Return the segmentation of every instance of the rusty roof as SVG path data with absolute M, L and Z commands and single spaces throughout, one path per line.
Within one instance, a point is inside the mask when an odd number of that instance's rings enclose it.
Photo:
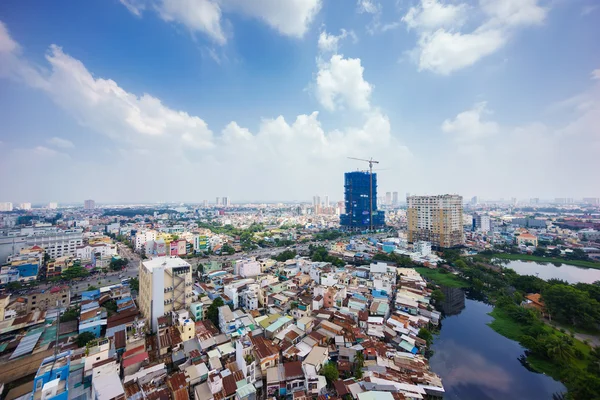
M 126 346 L 126 335 L 125 330 L 121 330 L 114 333 L 114 340 L 115 348 L 118 349 L 125 348 Z
M 186 378 L 184 373 L 182 372 L 178 372 L 174 374 L 167 378 L 167 384 L 171 389 L 173 391 L 179 390 L 179 389 L 188 387 L 188 383 L 186 382 Z
M 295 379 L 303 377 L 304 375 L 302 368 L 302 362 L 300 361 L 295 361 L 293 362 L 284 363 L 283 365 L 284 371 L 284 375 L 286 380 L 293 379 Z

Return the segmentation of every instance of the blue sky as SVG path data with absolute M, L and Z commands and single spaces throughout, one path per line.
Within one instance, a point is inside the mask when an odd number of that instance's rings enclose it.
M 69 202 L 92 198 L 100 202 L 141 201 L 212 201 L 215 196 L 228 196 L 235 200 L 307 200 L 316 194 L 342 199 L 342 172 L 365 167 L 347 156 L 380 159 L 379 190 L 424 194 L 455 193 L 486 198 L 573 197 L 599 196 L 595 173 L 600 166 L 600 8 L 594 0 L 480 0 L 474 1 L 444 0 L 385 1 L 367 0 L 116 0 L 35 2 L 24 0 L 6 0 L 0 6 L 0 201 Z

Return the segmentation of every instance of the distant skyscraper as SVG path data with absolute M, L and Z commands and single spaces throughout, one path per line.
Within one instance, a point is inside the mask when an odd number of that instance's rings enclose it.
M 530 204 L 539 204 L 539 198 L 531 198 L 530 200 Z
M 58 208 L 58 204 L 55 202 L 51 202 L 49 203 L 47 208 L 50 209 L 56 209 Z
M 222 199 L 222 205 L 226 206 L 230 206 L 231 205 L 231 201 L 229 197 L 228 196 L 224 196 Z
M 470 205 L 477 205 L 478 203 L 478 196 L 473 196 L 470 203 L 472 204 Z
M 600 198 L 583 198 L 583 203 L 593 205 L 600 205 Z
M 385 216 L 383 212 L 377 210 L 377 174 L 373 173 L 371 178 L 368 172 L 358 172 L 353 172 L 345 173 L 345 213 L 340 216 L 340 224 L 347 229 L 361 231 L 363 231 L 371 228 L 376 229 L 382 228 L 385 224 Z
M 391 205 L 392 203 L 392 193 L 390 192 L 386 192 L 385 199 L 386 206 L 387 205 Z
M 324 199 L 324 206 L 325 208 L 329 208 L 329 197 L 327 194 Z
M 203 208 L 208 208 L 208 200 L 203 200 Z
M 460 246 L 464 244 L 463 225 L 463 200 L 462 196 L 456 195 L 439 195 L 437 196 L 411 196 L 407 198 L 408 234 L 408 241 L 412 243 L 422 240 L 431 242 L 432 246 L 442 248 L 450 248 Z
M 31 203 L 20 203 L 19 206 L 20 209 L 23 210 L 30 210 L 31 208 Z
M 216 197 L 216 204 L 217 206 L 221 205 L 221 199 L 220 197 Z
M 392 195 L 392 204 L 393 206 L 397 206 L 399 203 L 399 199 L 398 192 L 393 192 Z
M 5 212 L 9 212 L 13 210 L 13 204 L 10 202 L 1 202 L 0 205 L 0 211 Z
M 313 207 L 316 207 L 321 205 L 321 201 L 320 196 L 316 195 L 314 196 L 313 197 Z
M 85 200 L 84 203 L 84 209 L 86 210 L 90 210 L 95 209 L 95 201 L 93 200 Z

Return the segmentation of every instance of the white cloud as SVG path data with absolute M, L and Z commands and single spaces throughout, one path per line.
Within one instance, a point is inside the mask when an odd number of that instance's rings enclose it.
M 481 102 L 474 105 L 472 109 L 460 113 L 452 120 L 448 119 L 443 122 L 442 127 L 442 131 L 451 134 L 456 141 L 461 142 L 465 142 L 472 145 L 476 141 L 495 135 L 499 132 L 499 126 L 496 122 L 490 121 L 482 121 L 484 115 L 489 113 L 486 107 L 487 102 Z
M 492 18 L 488 23 L 503 26 L 519 26 L 540 25 L 545 19 L 547 10 L 537 4 L 538 0 L 480 0 L 481 10 Z
M 63 148 L 73 148 L 75 147 L 73 143 L 69 140 L 57 137 L 50 138 L 52 139 L 47 140 L 47 143 L 56 147 Z
M 357 5 L 359 14 L 360 13 L 364 13 L 375 14 L 379 12 L 381 8 L 380 4 L 377 3 L 371 0 L 358 0 Z
M 363 110 L 358 116 L 364 121 L 355 126 L 326 131 L 321 125 L 318 112 L 299 115 L 289 123 L 283 116 L 264 118 L 255 132 L 238 124 L 234 119 L 215 135 L 201 117 L 170 108 L 149 94 L 138 95 L 127 91 L 112 80 L 94 76 L 82 62 L 66 54 L 60 47 L 52 45 L 47 55 L 49 68 L 32 67 L 27 60 L 17 56 L 14 68 L 30 70 L 37 74 L 32 81 L 17 71 L 12 74 L 46 94 L 90 132 L 96 132 L 114 141 L 113 152 L 120 155 L 116 160 L 73 160 L 58 156 L 47 172 L 68 168 L 75 172 L 102 170 L 101 180 L 110 175 L 112 184 L 130 197 L 130 201 L 156 199 L 187 199 L 199 201 L 198 194 L 207 190 L 224 192 L 238 199 L 275 199 L 279 196 L 305 198 L 307 191 L 324 192 L 334 187 L 341 193 L 343 172 L 357 166 L 345 159 L 350 155 L 377 155 L 389 167 L 404 168 L 411 164 L 412 154 L 393 134 L 388 116 L 369 108 L 370 85 L 362 79 L 363 70 L 359 59 L 348 59 L 335 55 L 327 65 L 327 71 L 335 82 L 330 92 L 335 106 L 342 104 Z M 121 171 L 133 171 L 141 165 L 166 165 L 170 168 L 153 168 L 154 182 L 170 182 L 173 186 L 166 191 L 164 185 L 144 185 L 132 191 L 132 180 Z M 19 171 L 31 170 L 24 167 L 25 158 L 16 154 L 10 158 L 0 158 L 0 180 L 16 182 L 27 173 L 10 177 L 3 165 L 23 166 Z M 202 185 L 190 185 L 185 171 L 219 171 L 203 174 Z M 28 154 L 48 156 L 62 154 L 50 148 L 41 146 L 30 150 Z M 43 188 L 45 197 L 65 195 L 49 185 Z M 267 185 L 256 184 L 257 175 Z M 44 163 L 36 157 L 36 168 Z M 83 164 L 101 162 L 102 166 Z M 49 139 L 55 146 L 60 141 Z M 314 181 L 305 178 L 319 176 Z
M 284 35 L 301 38 L 305 34 L 315 17 L 322 7 L 322 0 L 287 0 L 283 1 L 279 0 L 220 0 L 224 10 L 235 12 L 239 12 L 248 16 L 262 20 L 270 26 Z
M 305 33 L 320 10 L 322 5 L 321 0 L 194 0 L 119 0 L 132 13 L 137 16 L 141 16 L 146 9 L 155 10 L 164 21 L 177 23 L 183 25 L 192 32 L 199 32 L 205 34 L 218 44 L 222 45 L 227 42 L 227 36 L 223 28 L 223 13 L 238 13 L 253 18 L 259 19 L 283 35 L 301 38 Z
M 206 34 L 212 38 L 217 44 L 224 44 L 227 40 L 221 25 L 221 8 L 217 2 L 210 0 L 162 0 L 156 5 L 156 9 L 162 19 L 168 22 L 176 22 L 185 26 L 193 32 L 201 32 Z
M 324 53 L 326 52 L 337 53 L 339 46 L 339 42 L 349 36 L 351 36 L 356 42 L 356 36 L 353 31 L 346 31 L 345 29 L 341 29 L 340 35 L 329 34 L 325 31 L 321 32 L 318 39 L 318 50 Z
M 487 30 L 475 32 L 470 34 L 453 33 L 440 29 L 434 32 L 422 35 L 419 41 L 418 62 L 419 70 L 429 70 L 438 74 L 447 75 L 453 72 L 474 64 L 482 58 L 495 52 L 505 44 L 507 38 L 498 30 Z
M 416 7 L 411 7 L 407 13 L 401 20 L 406 23 L 408 28 L 431 31 L 442 27 L 447 28 L 457 27 L 463 24 L 466 20 L 467 4 L 445 4 L 441 3 L 436 0 L 422 0 L 420 6 Z
M 146 7 L 145 4 L 145 0 L 119 0 L 131 13 L 141 18 L 142 14 Z
M 505 45 L 515 32 L 517 28 L 542 24 L 548 11 L 537 4 L 538 0 L 479 0 L 479 11 L 486 17 L 479 26 L 470 32 L 462 32 L 461 28 L 466 20 L 466 13 L 469 7 L 466 3 L 452 4 L 442 3 L 438 0 L 422 0 L 418 6 L 410 8 L 402 20 L 407 26 L 420 32 L 416 48 L 409 53 L 419 66 L 419 70 L 429 70 L 436 73 L 445 75 L 470 66 L 501 49 Z
M 347 106 L 352 109 L 366 111 L 371 107 L 369 101 L 373 86 L 363 78 L 364 69 L 359 58 L 344 58 L 343 55 L 334 54 L 328 62 L 319 62 L 319 69 L 316 79 L 316 90 L 317 98 L 324 107 L 330 111 Z
M 0 54 L 5 53 L 11 53 L 17 51 L 19 45 L 11 38 L 5 25 L 1 20 L 0 22 Z
M 600 69 L 597 69 L 593 70 L 591 76 L 592 74 L 592 79 L 599 80 L 600 80 Z

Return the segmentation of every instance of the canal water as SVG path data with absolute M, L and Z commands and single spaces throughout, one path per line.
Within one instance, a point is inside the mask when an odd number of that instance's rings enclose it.
M 542 263 L 516 260 L 512 260 L 502 265 L 505 267 L 513 269 L 520 275 L 533 275 L 546 280 L 555 278 L 564 280 L 570 283 L 576 283 L 580 282 L 587 283 L 592 283 L 596 281 L 600 281 L 600 269 L 585 268 L 564 264 Z
M 493 318 L 486 314 L 492 311 L 492 307 L 482 302 L 465 298 L 465 294 L 461 289 L 451 288 L 443 288 L 446 295 L 443 309 L 446 316 L 442 321 L 441 333 L 435 337 L 433 346 L 434 354 L 430 360 L 431 369 L 441 376 L 446 392 L 444 399 L 459 400 L 532 400 L 551 400 L 554 393 L 566 392 L 565 386 L 545 375 L 532 372 L 523 367 L 517 359 L 525 350 L 517 343 L 498 334 L 487 325 Z

